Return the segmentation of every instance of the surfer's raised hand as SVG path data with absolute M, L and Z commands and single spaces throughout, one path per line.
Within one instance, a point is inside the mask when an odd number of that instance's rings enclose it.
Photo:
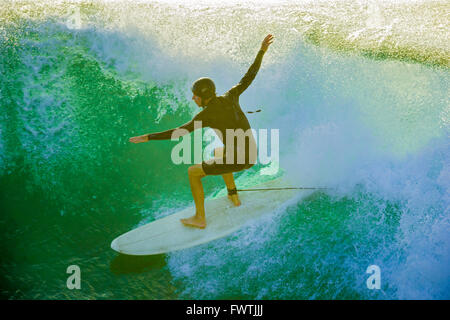
M 273 41 L 274 37 L 270 34 L 268 34 L 263 41 L 261 45 L 261 51 L 262 49 L 265 53 L 266 52 L 268 48 Z
M 143 135 L 141 136 L 131 137 L 129 140 L 130 142 L 135 143 L 140 143 L 149 141 L 148 136 L 149 135 Z

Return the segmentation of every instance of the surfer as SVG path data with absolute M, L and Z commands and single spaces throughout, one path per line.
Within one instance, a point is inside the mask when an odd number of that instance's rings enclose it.
M 192 98 L 199 108 L 204 108 L 192 120 L 177 128 L 161 132 L 147 134 L 130 138 L 129 142 L 136 143 L 146 142 L 150 140 L 160 140 L 171 139 L 173 131 L 184 129 L 185 135 L 197 129 L 193 122 L 201 121 L 202 127 L 211 127 L 223 142 L 224 147 L 215 149 L 213 159 L 188 167 L 188 175 L 197 214 L 189 218 L 180 220 L 185 225 L 200 228 L 206 228 L 206 222 L 204 204 L 204 192 L 201 179 L 208 175 L 222 175 L 228 191 L 228 196 L 235 206 L 239 206 L 241 203 L 236 190 L 233 173 L 250 168 L 256 161 L 256 143 L 249 123 L 239 104 L 239 97 L 251 84 L 260 68 L 263 56 L 273 41 L 273 37 L 270 33 L 264 39 L 254 61 L 240 82 L 221 96 L 216 95 L 214 82 L 208 78 L 201 78 L 194 82 L 191 89 L 193 93 Z M 234 130 L 233 141 L 227 141 L 227 129 Z M 243 137 L 244 146 L 234 143 Z

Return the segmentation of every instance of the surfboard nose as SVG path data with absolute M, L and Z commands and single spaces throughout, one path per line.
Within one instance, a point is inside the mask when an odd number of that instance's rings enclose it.
M 118 248 L 117 242 L 116 240 L 118 239 L 114 239 L 111 243 L 111 248 L 116 251 L 120 250 Z

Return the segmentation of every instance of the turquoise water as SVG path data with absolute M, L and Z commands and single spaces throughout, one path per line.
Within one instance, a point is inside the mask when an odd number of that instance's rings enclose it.
M 121 0 L 113 3 L 90 2 L 53 4 L 47 1 L 2 3 L 0 13 L 0 113 L 1 297 L 9 299 L 425 299 L 449 299 L 450 293 L 449 183 L 450 179 L 448 33 L 445 2 L 298 2 L 294 4 L 221 4 L 217 2 L 135 4 Z M 280 129 L 280 168 L 300 186 L 328 186 L 335 189 L 314 194 L 262 217 L 226 238 L 193 248 L 165 255 L 138 257 L 121 256 L 110 249 L 110 242 L 120 234 L 193 204 L 187 177 L 187 165 L 174 165 L 170 157 L 175 141 L 156 141 L 132 146 L 128 137 L 171 128 L 189 120 L 198 110 L 191 99 L 190 82 L 201 76 L 211 76 L 221 94 L 235 84 L 250 65 L 264 36 L 270 32 L 276 37 L 252 86 L 240 97 L 243 110 L 263 109 L 261 113 L 248 115 L 252 128 Z M 366 267 L 375 264 L 381 268 L 381 290 L 368 290 Z M 81 270 L 81 290 L 68 290 L 66 267 L 77 264 Z M 262 166 L 235 175 L 238 186 L 269 178 L 260 174 Z M 224 188 L 221 177 L 203 178 L 206 195 L 212 195 Z

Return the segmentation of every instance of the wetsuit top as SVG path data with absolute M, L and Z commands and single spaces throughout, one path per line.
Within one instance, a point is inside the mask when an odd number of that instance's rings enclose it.
M 190 121 L 180 127 L 162 132 L 154 133 L 148 135 L 150 140 L 160 140 L 171 139 L 172 133 L 178 129 L 185 129 L 189 132 L 194 131 L 194 121 L 202 121 L 202 127 L 208 127 L 220 131 L 221 135 L 221 140 L 226 147 L 226 129 L 241 129 L 245 131 L 251 128 L 247 118 L 239 105 L 239 97 L 248 87 L 251 84 L 260 68 L 263 56 L 265 52 L 260 49 L 253 63 L 238 84 L 233 87 L 223 95 L 214 97 L 208 102 L 207 106 Z

